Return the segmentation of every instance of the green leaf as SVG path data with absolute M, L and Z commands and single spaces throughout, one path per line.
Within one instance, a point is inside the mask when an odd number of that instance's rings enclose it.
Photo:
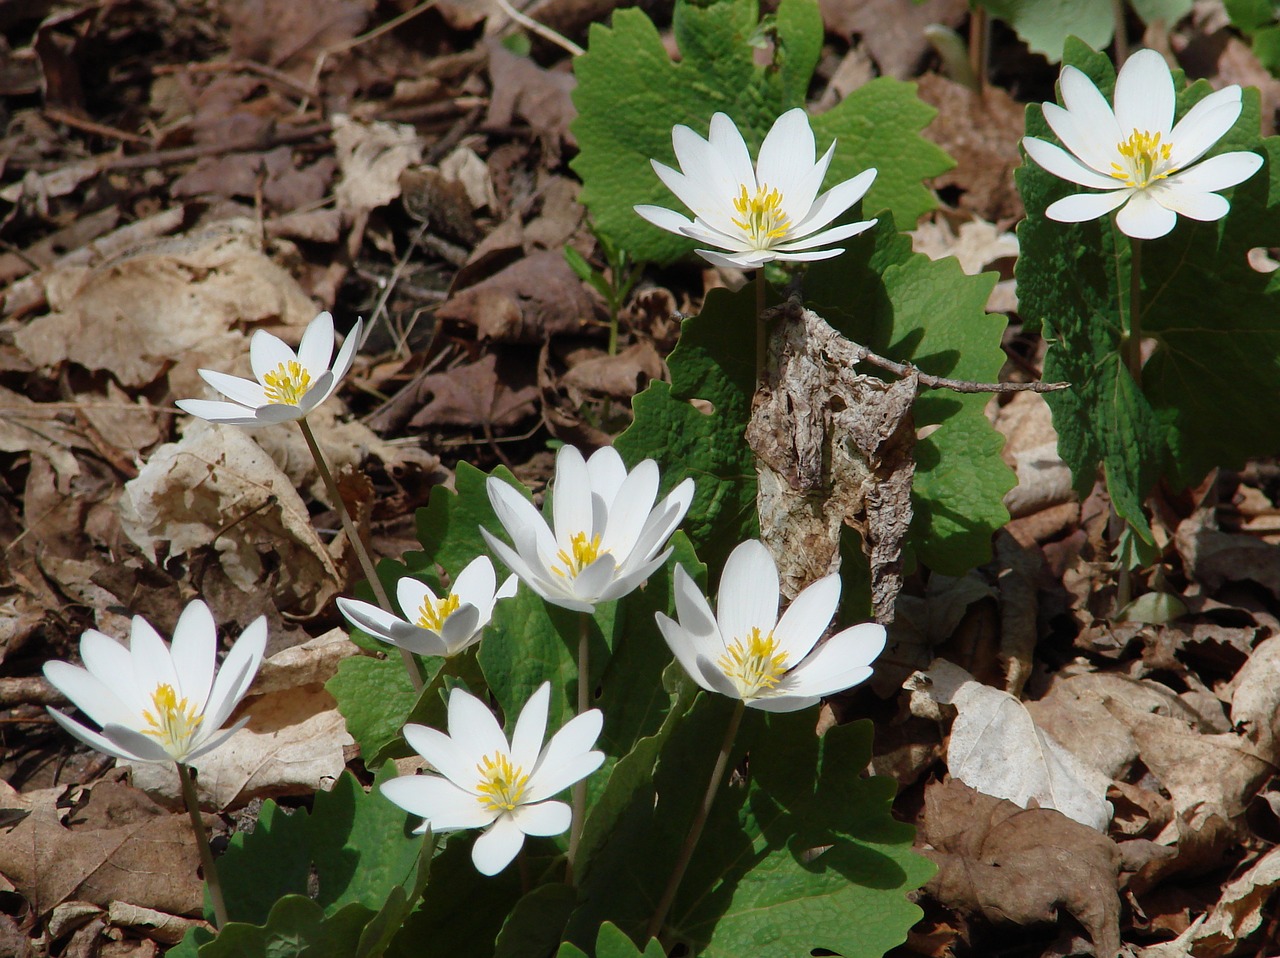
M 574 888 L 561 881 L 537 887 L 518 901 L 503 926 L 495 944 L 495 958 L 546 958 L 561 940 L 562 933 L 576 902 L 577 894 Z
M 419 697 L 411 685 L 399 652 L 387 645 L 379 643 L 391 652 L 387 658 L 353 656 L 341 661 L 335 674 L 324 686 L 333 696 L 351 734 L 371 769 L 396 752 L 402 728 Z
M 276 903 L 262 926 L 232 921 L 225 926 L 214 941 L 200 948 L 200 958 L 348 958 L 360 954 L 359 946 L 361 934 L 371 917 L 370 909 L 359 905 L 350 905 L 328 916 L 320 906 L 303 895 L 286 895 Z
M 1057 62 L 1063 58 L 1063 51 L 1068 39 L 1074 37 L 1095 48 L 1106 47 L 1113 39 L 1115 25 L 1114 0 L 978 0 L 978 4 L 1009 25 L 1033 52 L 1043 53 L 1050 62 Z M 1143 21 L 1149 24 L 1160 19 L 1170 29 L 1190 11 L 1193 0 L 1130 0 L 1130 5 Z
M 416 517 L 417 535 L 423 551 L 405 553 L 405 564 L 415 574 L 426 572 L 434 577 L 437 564 L 451 576 L 455 576 L 476 556 L 488 554 L 488 548 L 479 531 L 482 526 L 497 534 L 501 534 L 501 526 L 490 504 L 485 490 L 486 474 L 468 463 L 460 462 L 456 468 L 454 493 L 440 485 L 433 489 L 426 507 L 418 510 Z M 523 486 L 503 465 L 493 471 L 492 476 L 510 482 L 523 490 Z
M 692 249 L 692 241 L 652 226 L 633 213 L 634 204 L 680 205 L 653 172 L 650 159 L 672 164 L 671 127 L 684 123 L 704 135 L 714 112 L 725 112 L 735 121 L 754 154 L 774 120 L 787 110 L 804 104 L 824 32 L 816 0 L 783 0 L 772 23 L 773 63 L 757 66 L 752 40 L 759 32 L 757 0 L 722 0 L 706 3 L 678 2 L 673 26 L 682 59 L 672 62 L 653 23 L 639 10 L 616 10 L 610 27 L 592 24 L 588 52 L 575 60 L 577 119 L 572 127 L 581 151 L 571 165 L 583 180 L 582 200 L 592 213 L 599 232 L 640 260 L 668 262 Z M 913 222 L 936 203 L 919 181 L 945 172 L 952 164 L 946 154 L 918 134 L 935 112 L 916 99 L 912 85 L 881 78 L 866 85 L 825 115 L 813 119 L 819 150 L 825 150 L 834 135 L 840 141 L 826 180 L 829 187 L 873 165 L 880 171 L 864 205 L 869 211 L 889 207 L 902 222 Z
M 820 739 L 814 733 L 812 711 L 779 716 L 748 712 L 729 767 L 750 753 L 750 776 L 723 783 L 667 923 L 674 937 L 687 943 L 694 954 L 768 958 L 809 954 L 813 948 L 828 948 L 849 958 L 878 957 L 902 940 L 921 912 L 905 898 L 933 872 L 932 864 L 911 852 L 913 829 L 892 820 L 890 809 L 894 788 L 890 780 L 860 778 L 870 754 L 870 723 L 833 729 Z M 609 920 L 634 937 L 643 932 L 698 805 L 733 705 L 724 699 L 704 694 L 665 746 L 652 786 L 638 793 L 580 888 L 583 903 L 570 921 L 569 938 L 580 947 L 591 940 L 602 921 Z M 812 848 L 833 846 L 814 859 Z
M 378 785 L 389 776 L 381 773 L 368 794 L 350 773 L 343 773 L 329 792 L 317 792 L 312 811 L 299 810 L 287 815 L 272 801 L 265 802 L 253 833 L 237 833 L 218 865 L 229 915 L 234 922 L 263 925 L 276 901 L 287 894 L 308 895 L 313 877 L 319 886 L 314 901 L 327 918 L 350 904 L 366 906 L 368 919 L 381 909 L 394 888 L 400 888 L 409 900 L 415 899 L 423 881 L 418 866 L 424 839 L 410 833 L 405 812 L 378 794 Z
M 601 926 L 594 954 L 596 958 L 665 958 L 666 953 L 657 939 L 651 939 L 643 952 L 639 951 L 627 935 L 611 923 L 606 922 Z M 570 943 L 564 943 L 556 954 L 556 958 L 588 958 L 588 954 Z
M 1246 262 L 1249 248 L 1268 245 L 1280 231 L 1280 139 L 1259 140 L 1257 92 L 1246 89 L 1241 118 L 1213 151 L 1261 149 L 1270 161 L 1259 173 L 1233 190 L 1231 213 L 1216 223 L 1198 223 L 1181 217 L 1172 234 L 1142 243 L 1140 320 L 1143 337 L 1154 341 L 1155 350 L 1143 369 L 1140 390 L 1119 357 L 1130 290 L 1130 243 L 1108 218 L 1080 224 L 1052 222 L 1043 215 L 1050 202 L 1080 190 L 1028 161 L 1015 175 L 1028 215 L 1019 229 L 1021 252 L 1017 269 L 1021 313 L 1032 322 L 1042 322 L 1050 347 L 1045 361 L 1044 378 L 1072 381 L 1072 390 L 1048 394 L 1063 456 L 1073 470 L 1077 491 L 1087 493 L 1101 464 L 1115 509 L 1148 541 L 1151 536 L 1141 504 L 1162 475 L 1179 487 L 1197 481 L 1213 466 L 1238 467 L 1248 456 L 1272 452 L 1280 442 L 1280 421 L 1269 412 L 1280 398 L 1280 277 L 1254 272 Z M 1070 45 L 1066 59 L 1090 75 L 1105 97 L 1111 95 L 1115 77 L 1107 58 L 1079 45 Z M 1179 117 L 1212 90 L 1203 80 L 1183 90 L 1181 73 L 1175 73 Z M 1027 133 L 1049 139 L 1053 137 L 1038 106 L 1027 110 Z

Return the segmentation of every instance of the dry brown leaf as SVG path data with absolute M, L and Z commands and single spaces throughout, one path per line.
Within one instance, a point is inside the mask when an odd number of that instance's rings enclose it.
M 251 698 L 242 708 L 250 717 L 250 723 L 219 748 L 193 763 L 198 770 L 197 787 L 202 807 L 220 809 L 241 806 L 254 799 L 290 795 L 309 795 L 332 784 L 345 768 L 344 749 L 354 743 L 332 697 L 319 685 L 306 685 Z M 139 764 L 132 769 L 135 786 L 177 802 L 181 794 L 175 767 L 163 764 Z
M 410 421 L 409 428 L 416 429 L 441 426 L 507 428 L 514 426 L 537 412 L 539 393 L 527 357 L 489 351 L 474 363 L 427 376 L 419 381 L 416 394 L 422 406 Z
M 968 8 L 964 0 L 928 0 L 918 3 L 904 4 L 896 0 L 820 0 L 820 8 L 828 33 L 845 36 L 859 35 L 879 65 L 881 74 L 905 80 L 915 77 L 919 63 L 930 49 L 924 30 L 928 25 L 938 23 L 954 27 L 962 23 Z
M 66 790 L 59 788 L 30 792 L 16 799 L 30 813 L 12 829 L 0 831 L 0 871 L 9 878 L 39 914 L 45 914 L 64 901 L 75 899 L 105 907 L 114 901 L 146 902 L 149 906 L 174 914 L 199 914 L 202 904 L 202 887 L 197 875 L 198 860 L 187 815 L 173 813 L 152 802 L 140 790 L 110 781 L 96 783 L 89 792 L 88 802 L 69 814 L 57 804 Z M 16 801 L 12 794 L 3 804 L 10 806 Z
M 1280 738 L 1280 635 L 1271 635 L 1253 649 L 1248 660 L 1233 679 L 1234 692 L 1231 698 L 1231 723 L 1256 745 L 1260 752 L 1275 759 Z
M 517 118 L 524 120 L 537 134 L 572 145 L 574 141 L 569 130 L 569 125 L 577 115 L 570 96 L 576 84 L 572 73 L 546 70 L 527 57 L 517 56 L 494 39 L 485 40 L 493 89 L 485 124 L 486 129 L 502 130 L 511 126 Z
M 134 932 L 165 944 L 173 945 L 178 943 L 192 927 L 205 924 L 150 908 L 142 907 L 122 901 L 112 901 L 108 909 L 108 920 L 112 926 L 129 928 Z
M 401 195 L 400 176 L 408 167 L 422 162 L 424 141 L 411 125 L 380 122 L 364 123 L 342 114 L 333 116 L 333 138 L 340 174 L 340 178 L 335 191 L 339 209 L 349 222 L 395 200 Z
M 561 250 L 547 250 L 524 257 L 492 276 L 456 293 L 437 310 L 437 320 L 462 322 L 475 327 L 478 338 L 503 343 L 539 343 L 554 335 L 579 331 L 594 314 L 594 305 L 583 285 L 570 268 Z
M 569 388 L 620 399 L 628 399 L 645 388 L 649 380 L 665 378 L 665 365 L 651 343 L 639 342 L 613 356 L 598 354 L 575 364 L 561 378 L 562 384 Z
M 940 704 L 953 705 L 958 713 L 950 731 L 946 760 L 951 776 L 987 795 L 1010 800 L 1021 807 L 1055 808 L 1071 819 L 1101 831 L 1106 829 L 1112 810 L 1105 797 L 1110 778 L 1083 763 L 1037 726 L 1027 708 L 1013 696 L 975 681 L 968 672 L 940 658 L 908 682 L 914 697 L 918 694 Z
M 1175 535 L 1175 545 L 1190 576 L 1212 590 L 1217 590 L 1226 582 L 1252 581 L 1266 589 L 1274 596 L 1280 597 L 1280 550 L 1252 536 L 1222 532 L 1217 528 L 1212 509 L 1201 509 L 1178 525 Z
M 329 601 L 344 582 L 310 520 L 309 512 L 292 483 L 245 430 L 193 421 L 179 442 L 157 448 L 135 479 L 127 483 L 120 505 L 122 530 L 152 559 L 162 543 L 170 555 L 183 555 L 212 545 L 227 576 L 245 592 L 271 587 L 287 606 L 313 613 Z M 273 583 L 265 584 L 262 551 L 274 551 L 279 558 Z
M 1112 958 L 1120 948 L 1119 926 L 1120 901 L 1116 889 L 1121 855 L 1111 839 L 1050 809 L 1023 809 L 1012 803 L 980 793 L 954 779 L 944 784 L 930 784 L 925 793 L 925 810 L 919 833 L 927 854 L 940 868 L 925 888 L 943 904 L 969 915 L 980 915 L 998 924 L 1011 922 L 1022 925 L 1056 920 L 1059 906 L 1071 913 L 1090 934 L 1098 958 Z

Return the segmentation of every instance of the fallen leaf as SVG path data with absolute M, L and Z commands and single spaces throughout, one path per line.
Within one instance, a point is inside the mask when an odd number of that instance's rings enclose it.
M 398 198 L 401 193 L 400 176 L 409 166 L 422 163 L 424 140 L 411 125 L 380 122 L 364 123 L 339 113 L 333 117 L 333 139 L 340 175 L 335 191 L 339 210 L 349 222 Z
M 1178 525 L 1174 541 L 1189 576 L 1215 592 L 1226 582 L 1253 581 L 1276 597 L 1280 597 L 1280 550 L 1252 536 L 1224 532 L 1217 528 L 1212 509 L 1201 509 Z
M 537 413 L 539 394 L 532 371 L 525 357 L 489 350 L 476 362 L 423 377 L 415 386 L 415 395 L 421 407 L 408 423 L 411 429 L 450 426 L 467 428 L 482 427 L 507 429 Z
M 1111 839 L 1048 808 L 1023 809 L 1013 803 L 983 794 L 954 779 L 943 784 L 931 783 L 925 791 L 925 810 L 919 830 L 925 853 L 940 869 L 925 887 L 940 902 L 968 915 L 980 915 L 993 923 L 1025 925 L 1056 920 L 1059 906 L 1071 913 L 1090 934 L 1097 956 L 1112 958 L 1120 948 L 1119 926 L 1120 900 L 1115 891 L 1120 863 L 1120 853 Z
M 1222 895 L 1205 920 L 1192 935 L 1194 954 L 1199 958 L 1217 958 L 1235 953 L 1261 926 L 1265 918 L 1263 911 L 1280 885 L 1280 847 L 1273 847 L 1260 858 L 1242 875 L 1223 887 Z
M 593 302 L 580 281 L 569 267 L 559 249 L 538 252 L 522 258 L 494 275 L 456 293 L 437 310 L 437 320 L 461 322 L 473 326 L 479 339 L 503 343 L 538 343 L 554 335 L 579 331 L 594 314 Z
M 571 145 L 575 143 L 569 131 L 569 125 L 577 115 L 570 96 L 577 83 L 572 74 L 544 69 L 528 58 L 515 55 L 492 38 L 485 41 L 492 87 L 489 109 L 484 125 L 487 130 L 505 130 L 518 118 L 524 120 L 535 133 Z
M 1271 635 L 1257 645 L 1233 680 L 1234 690 L 1231 699 L 1231 724 L 1245 735 L 1264 755 L 1275 756 L 1280 739 L 1280 635 Z
M 946 760 L 951 776 L 987 795 L 1007 799 L 1022 807 L 1055 808 L 1071 819 L 1103 832 L 1113 812 L 1105 797 L 1110 778 L 1083 763 L 1038 727 L 1025 707 L 1012 695 L 975 681 L 968 672 L 940 658 L 925 673 L 919 673 L 908 682 L 913 691 L 936 702 L 955 706 L 958 713 L 951 729 Z
M 651 343 L 639 342 L 613 356 L 598 354 L 574 364 L 561 378 L 561 383 L 572 390 L 578 390 L 597 395 L 605 395 L 619 399 L 628 399 L 645 388 L 650 380 L 665 378 L 665 365 Z
M 907 5 L 893 0 L 820 0 L 820 7 L 827 33 L 844 36 L 859 35 L 880 67 L 881 74 L 905 80 L 916 77 L 917 68 L 930 49 L 924 34 L 925 27 L 937 23 L 957 28 L 963 21 L 969 6 L 962 0 L 928 0 Z

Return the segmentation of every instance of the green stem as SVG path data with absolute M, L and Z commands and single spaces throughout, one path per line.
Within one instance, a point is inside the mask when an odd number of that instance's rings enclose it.
M 304 416 L 297 421 L 330 498 L 339 516 L 348 540 L 374 593 L 380 608 L 391 614 L 396 614 L 378 575 L 370 554 L 348 510 L 311 429 Z M 422 692 L 424 683 L 412 654 L 406 649 L 398 648 L 411 682 L 416 692 Z
M 720 784 L 726 770 L 735 739 L 745 711 L 745 702 L 739 700 L 735 706 L 711 774 L 705 795 L 679 853 L 678 858 L 646 931 L 645 942 L 659 936 L 712 808 Z
M 188 766 L 180 762 L 176 763 L 183 796 L 195 835 L 204 874 L 214 912 L 216 928 L 221 931 L 229 921 L 218 872 L 201 815 L 195 785 Z
M 970 12 L 969 39 L 969 63 L 975 84 L 974 91 L 981 96 L 987 81 L 987 67 L 990 30 L 990 22 L 986 8 L 978 4 L 972 4 Z
M 592 617 L 590 613 L 582 612 L 579 618 L 579 641 L 577 661 L 578 673 L 577 704 L 577 714 L 582 716 L 590 707 L 589 645 Z M 577 853 L 581 840 L 584 825 L 586 798 L 586 778 L 574 784 L 571 795 L 572 811 L 566 870 L 566 883 L 572 885 Z
M 1129 47 L 1127 35 L 1125 0 L 1113 0 L 1112 4 L 1113 10 L 1115 58 L 1115 64 L 1117 69 L 1123 66 L 1129 55 Z
M 1141 239 L 1130 237 L 1131 256 L 1130 261 L 1130 284 L 1126 349 L 1127 366 L 1136 384 L 1141 388 L 1142 384 L 1142 327 L 1141 323 L 1142 297 L 1141 276 L 1143 243 Z
M 766 365 L 767 347 L 767 326 L 763 316 L 766 303 L 766 283 L 764 267 L 758 267 L 756 274 L 756 372 L 756 379 L 757 389 L 763 383 Z

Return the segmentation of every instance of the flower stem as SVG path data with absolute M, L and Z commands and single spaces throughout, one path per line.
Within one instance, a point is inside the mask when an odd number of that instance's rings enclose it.
M 706 823 L 720 784 L 726 770 L 735 739 L 745 711 L 745 702 L 738 701 L 728 724 L 702 803 L 680 850 L 679 856 L 646 931 L 645 941 L 656 938 L 661 931 Z
M 986 9 L 979 4 L 972 4 L 970 10 L 969 33 L 969 62 L 976 86 L 974 91 L 981 95 L 987 82 L 987 69 L 990 23 Z
M 766 365 L 767 345 L 767 327 L 763 315 L 766 303 L 766 283 L 764 267 L 758 267 L 756 273 L 756 315 L 757 319 L 756 332 L 756 380 L 757 388 L 763 383 Z
M 582 612 L 579 619 L 577 715 L 582 715 L 590 706 L 589 640 L 592 617 L 590 613 Z M 575 861 L 584 825 L 586 798 L 586 779 L 584 778 L 574 784 L 571 795 L 572 813 L 567 858 L 566 883 L 572 885 Z
M 340 518 L 348 540 L 374 593 L 380 608 L 391 614 L 395 614 L 368 550 L 348 510 L 311 429 L 304 416 L 297 421 L 330 498 Z M 416 692 L 421 692 L 424 684 L 412 654 L 407 649 L 399 648 L 400 653 L 411 682 Z
M 1129 48 L 1127 30 L 1125 0 L 1112 0 L 1114 28 L 1115 63 L 1117 69 L 1123 66 L 1129 55 Z
M 1128 368 L 1136 384 L 1141 388 L 1142 380 L 1141 273 L 1143 240 L 1130 237 L 1131 256 L 1130 263 L 1130 285 L 1128 311 L 1129 325 L 1125 351 Z
M 216 928 L 221 931 L 228 921 L 228 916 L 217 869 L 204 825 L 201 817 L 195 785 L 189 767 L 183 763 L 176 763 L 183 796 L 195 835 L 205 879 L 209 892 L 214 912 Z

